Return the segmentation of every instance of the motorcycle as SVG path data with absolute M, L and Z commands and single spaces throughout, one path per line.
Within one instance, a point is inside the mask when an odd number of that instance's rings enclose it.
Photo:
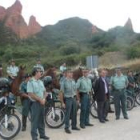
M 9 140 L 15 137 L 19 132 L 21 128 L 21 123 L 20 119 L 15 113 L 15 109 L 16 109 L 14 105 L 13 106 L 14 102 L 13 100 L 11 101 L 8 95 L 9 94 L 7 91 L 6 95 L 2 96 L 1 96 L 0 101 L 0 136 L 2 139 Z M 2 95 L 3 91 L 1 89 L 0 94 Z

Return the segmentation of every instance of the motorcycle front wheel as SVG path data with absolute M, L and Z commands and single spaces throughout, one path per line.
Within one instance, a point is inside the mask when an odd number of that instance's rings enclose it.
M 9 140 L 15 137 L 19 132 L 21 127 L 21 123 L 19 117 L 15 114 L 11 114 L 7 116 L 7 123 L 5 120 L 5 116 L 3 116 L 0 120 L 0 137 L 6 140 Z

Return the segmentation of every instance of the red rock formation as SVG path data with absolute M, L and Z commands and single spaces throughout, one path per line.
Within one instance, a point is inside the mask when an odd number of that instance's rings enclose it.
M 30 17 L 28 28 L 30 37 L 31 36 L 34 35 L 42 30 L 42 28 L 38 22 L 37 22 L 35 17 L 33 16 Z
M 16 1 L 12 6 L 7 9 L 5 24 L 5 26 L 11 28 L 13 31 L 14 32 L 18 35 L 16 36 L 19 36 L 19 38 L 24 39 L 22 38 L 27 38 L 29 35 L 28 31 L 28 27 L 25 21 L 24 20 L 24 19 L 21 14 L 22 10 L 22 6 L 19 0 L 16 0 Z
M 5 17 L 6 13 L 6 9 L 4 7 L 0 6 L 0 21 L 2 21 Z
M 97 30 L 96 26 L 93 25 L 92 28 L 92 32 L 93 34 L 98 32 L 98 28 Z
M 14 4 L 10 7 L 7 9 L 7 14 L 11 14 L 10 15 L 12 14 L 17 15 L 21 15 L 22 10 L 22 6 L 19 0 L 16 0 Z
M 132 22 L 130 18 L 128 18 L 128 19 L 124 26 L 125 27 L 128 29 L 132 30 L 133 32 L 133 27 Z

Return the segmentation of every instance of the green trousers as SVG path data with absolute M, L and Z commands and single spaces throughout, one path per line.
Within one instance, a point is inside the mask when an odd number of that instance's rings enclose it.
M 72 123 L 71 121 L 72 128 L 76 128 L 77 120 L 77 109 L 76 98 L 70 98 L 72 97 L 68 98 L 65 98 L 66 109 L 65 114 L 65 129 L 69 129 L 70 125 L 69 123 L 70 121 L 70 116 L 71 118 Z
M 38 102 L 33 102 L 31 106 L 31 132 L 32 140 L 36 140 L 38 136 L 37 129 L 41 137 L 44 136 L 45 136 L 45 129 L 44 114 L 44 106 L 43 106 Z
M 24 116 L 28 116 L 28 114 L 30 110 L 30 100 L 28 99 L 24 99 L 22 102 L 22 107 L 23 105 L 22 110 L 22 115 Z
M 121 108 L 122 110 L 122 112 L 124 117 L 128 117 L 127 112 L 127 94 L 125 89 L 123 90 L 115 90 L 114 93 L 114 98 L 115 112 L 116 118 L 119 118 L 120 116 Z

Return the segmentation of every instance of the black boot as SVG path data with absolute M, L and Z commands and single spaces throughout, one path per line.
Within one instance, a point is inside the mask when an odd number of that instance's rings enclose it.
M 22 118 L 22 131 L 26 131 L 26 127 L 27 117 L 23 115 Z

